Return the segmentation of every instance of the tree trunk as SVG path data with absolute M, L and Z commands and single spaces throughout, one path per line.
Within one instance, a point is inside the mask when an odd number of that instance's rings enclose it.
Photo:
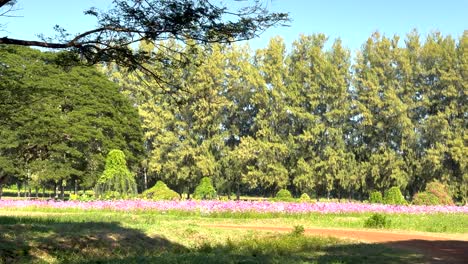
M 39 188 L 37 187 L 35 187 L 35 194 L 36 198 L 39 198 Z
M 144 190 L 147 190 L 148 189 L 147 182 L 147 171 L 145 167 L 144 170 Z
M 21 197 L 21 185 L 18 181 L 17 183 L 17 196 L 20 197 Z
M 78 186 L 76 178 L 74 181 L 74 195 L 77 195 L 78 191 Z
M 240 199 L 240 185 L 241 184 L 237 183 L 236 194 L 236 200 L 239 201 Z
M 231 184 L 228 184 L 227 193 L 228 200 L 231 200 Z
M 57 193 L 58 189 L 57 191 L 58 186 L 56 182 L 54 182 L 54 190 L 53 195 L 54 199 L 55 199 L 59 198 L 57 197 Z
M 1 200 L 3 192 L 3 181 L 0 180 L 0 200 Z
M 63 200 L 64 200 L 64 191 L 63 180 L 61 180 L 60 183 L 60 199 Z

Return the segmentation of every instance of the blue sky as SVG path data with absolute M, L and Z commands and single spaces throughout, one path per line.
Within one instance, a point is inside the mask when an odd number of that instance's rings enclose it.
M 433 31 L 439 31 L 443 34 L 458 37 L 462 35 L 464 30 L 468 30 L 468 0 L 446 0 L 442 1 L 428 0 L 395 0 L 389 1 L 379 0 L 263 0 L 269 7 L 273 11 L 289 13 L 292 20 L 289 27 L 282 27 L 269 29 L 259 38 L 249 41 L 253 49 L 265 47 L 272 36 L 279 35 L 284 38 L 288 46 L 301 34 L 325 33 L 331 40 L 340 37 L 345 45 L 353 51 L 357 50 L 373 32 L 378 31 L 388 36 L 399 34 L 402 38 L 413 29 L 417 29 L 423 37 Z M 53 35 L 52 27 L 58 23 L 72 33 L 78 33 L 90 28 L 94 25 L 94 20 L 83 15 L 83 11 L 93 6 L 103 9 L 110 7 L 111 0 L 18 0 L 20 9 L 14 14 L 22 17 L 6 18 L 0 18 L 0 24 L 8 24 L 0 33 L 0 37 L 6 36 L 25 39 L 37 39 L 36 34 Z M 228 4 L 234 0 L 223 0 Z

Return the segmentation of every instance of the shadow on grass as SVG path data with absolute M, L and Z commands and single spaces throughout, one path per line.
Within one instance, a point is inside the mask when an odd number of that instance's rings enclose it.
M 314 237 L 300 235 L 282 234 L 255 234 L 234 242 L 229 240 L 220 244 L 212 244 L 206 243 L 194 248 L 188 248 L 158 236 L 151 237 L 139 230 L 125 227 L 117 222 L 95 222 L 64 221 L 60 219 L 51 217 L 18 217 L 0 216 L 0 263 L 99 263 L 199 263 L 203 264 L 216 263 L 424 263 L 426 259 L 420 254 L 398 249 L 398 245 L 386 244 L 348 244 L 334 238 Z
M 468 241 L 454 240 L 438 240 L 432 241 L 426 240 L 415 239 L 411 240 L 383 243 L 382 245 L 392 248 L 400 248 L 412 250 L 412 251 L 421 253 L 427 256 L 427 261 L 431 263 L 450 263 L 454 264 L 459 263 L 468 263 Z
M 303 236 L 297 236 L 286 234 L 269 236 L 267 237 L 252 237 L 240 242 L 231 242 L 228 240 L 224 245 L 203 245 L 198 248 L 187 251 L 177 252 L 165 252 L 161 254 L 153 256 L 143 256 L 111 259 L 101 263 L 192 263 L 196 264 L 229 263 L 299 263 L 426 263 L 422 255 L 407 251 L 389 248 L 378 244 L 344 244 L 335 238 L 330 238 Z M 81 263 L 97 263 L 95 260 Z
M 120 258 L 135 258 L 139 256 L 152 255 L 168 251 L 174 252 L 187 250 L 182 246 L 174 243 L 162 237 L 150 237 L 139 230 L 121 226 L 118 222 L 86 222 L 58 221 L 53 218 L 27 217 L 12 217 L 0 216 L 0 263 L 48 263 L 52 262 L 71 263 L 83 263 L 89 260 L 104 261 Z

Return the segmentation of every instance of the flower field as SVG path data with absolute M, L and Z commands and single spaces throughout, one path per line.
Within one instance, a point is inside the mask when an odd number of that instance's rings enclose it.
M 138 210 L 171 211 L 199 212 L 204 214 L 217 213 L 245 213 L 249 212 L 264 213 L 302 214 L 311 213 L 365 213 L 369 212 L 390 213 L 422 214 L 443 213 L 463 213 L 468 214 L 468 206 L 419 206 L 413 205 L 407 206 L 359 203 L 335 203 L 331 202 L 305 203 L 295 203 L 260 201 L 222 201 L 210 200 L 198 201 L 194 200 L 178 201 L 159 201 L 137 200 L 95 201 L 86 202 L 70 201 L 20 200 L 0 200 L 0 209 L 5 208 L 43 208 L 66 209 L 99 210 L 131 211 Z

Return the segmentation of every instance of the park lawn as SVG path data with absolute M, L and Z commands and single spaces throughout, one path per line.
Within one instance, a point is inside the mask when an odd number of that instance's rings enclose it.
M 2 208 L 0 212 L 0 262 L 33 263 L 140 263 L 144 262 L 161 263 L 354 263 L 417 263 L 424 262 L 423 256 L 411 252 L 394 249 L 376 244 L 365 244 L 353 241 L 322 237 L 317 237 L 260 231 L 219 229 L 206 227 L 215 224 L 231 224 L 292 227 L 300 225 L 306 227 L 332 227 L 363 228 L 360 224 L 367 218 L 367 214 L 331 214 L 327 215 L 313 214 L 298 216 L 277 216 L 257 218 L 245 215 L 200 215 L 176 212 L 135 211 L 127 212 L 36 208 L 10 209 Z M 420 221 L 425 226 L 437 221 L 443 221 L 439 228 L 454 222 L 459 227 L 445 231 L 445 236 L 455 232 L 466 233 L 466 216 L 461 214 L 438 215 L 396 215 L 390 219 L 397 223 L 409 220 Z

